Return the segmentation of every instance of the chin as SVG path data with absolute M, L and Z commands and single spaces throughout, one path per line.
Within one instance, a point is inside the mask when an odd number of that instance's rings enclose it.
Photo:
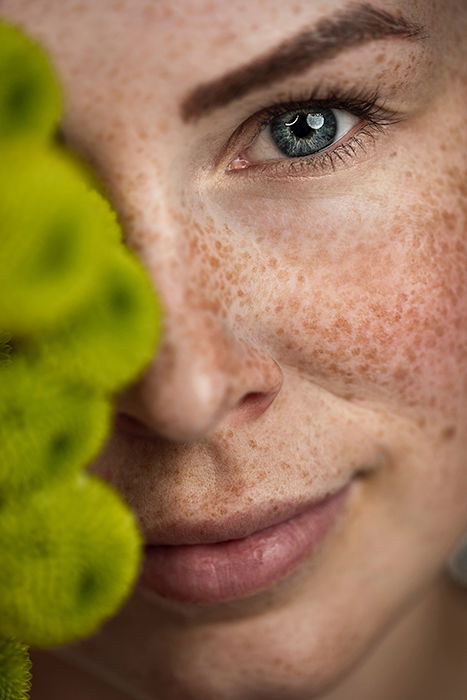
M 296 598 L 291 590 L 269 592 L 247 602 L 227 603 L 200 614 L 194 607 L 189 616 L 185 608 L 183 620 L 168 605 L 164 617 L 171 620 L 171 632 L 157 642 L 164 648 L 163 659 L 151 688 L 159 688 L 159 700 L 220 700 L 309 700 L 323 697 L 342 682 L 365 658 L 385 632 L 390 621 L 382 615 L 364 613 L 362 605 L 353 607 L 350 601 L 316 599 L 314 590 L 304 591 Z M 161 658 L 160 652 L 153 650 L 152 658 Z

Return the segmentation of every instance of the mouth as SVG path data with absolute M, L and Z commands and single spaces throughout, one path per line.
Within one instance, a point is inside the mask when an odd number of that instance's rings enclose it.
M 296 505 L 288 509 L 289 513 L 269 517 L 269 526 L 261 527 L 260 522 L 265 520 L 266 515 L 247 520 L 235 518 L 229 525 L 202 531 L 175 530 L 164 538 L 164 544 L 160 539 L 145 547 L 143 564 L 138 585 L 165 598 L 181 602 L 200 604 L 210 604 L 238 600 L 266 590 L 296 570 L 300 564 L 317 553 L 343 513 L 355 478 L 351 478 L 344 486 L 307 506 Z M 216 539 L 222 532 L 225 536 L 220 541 Z

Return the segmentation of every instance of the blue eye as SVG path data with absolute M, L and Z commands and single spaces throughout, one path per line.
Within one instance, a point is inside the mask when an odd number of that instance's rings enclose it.
M 301 157 L 310 155 L 327 147 L 333 143 L 338 132 L 338 123 L 333 109 L 326 108 L 317 110 L 298 110 L 282 114 L 274 118 L 269 125 L 271 137 L 281 153 L 288 157 Z
M 321 97 L 312 96 L 295 98 L 291 96 L 286 100 L 264 107 L 243 124 L 235 134 L 244 145 L 242 150 L 238 150 L 235 158 L 228 163 L 225 172 L 248 170 L 250 176 L 306 176 L 310 174 L 326 174 L 335 170 L 337 164 L 344 166 L 356 156 L 356 147 L 362 147 L 362 140 L 366 138 L 374 139 L 375 135 L 404 118 L 402 114 L 386 107 L 377 92 L 370 95 L 348 93 L 344 94 L 337 91 Z
M 321 106 L 300 106 L 294 109 L 285 110 L 273 115 L 266 121 L 264 126 L 244 153 L 229 164 L 229 169 L 238 169 L 246 167 L 250 163 L 264 163 L 269 160 L 301 158 L 315 154 L 338 142 L 360 122 L 361 118 L 347 110 Z

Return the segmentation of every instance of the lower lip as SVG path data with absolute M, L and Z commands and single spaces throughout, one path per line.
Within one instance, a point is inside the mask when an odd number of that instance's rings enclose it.
M 344 507 L 352 481 L 330 497 L 292 519 L 257 532 L 246 538 L 210 544 L 190 545 L 158 545 L 146 547 L 141 574 L 138 585 L 163 597 L 178 601 L 200 604 L 218 603 L 244 598 L 270 587 L 296 569 L 306 559 L 313 555 L 334 525 Z

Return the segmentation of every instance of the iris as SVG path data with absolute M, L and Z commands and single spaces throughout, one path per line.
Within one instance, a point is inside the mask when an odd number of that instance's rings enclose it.
M 332 144 L 336 136 L 338 129 L 337 119 L 332 109 L 308 110 L 310 109 L 284 113 L 274 118 L 270 124 L 271 135 L 276 145 L 283 154 L 289 157 L 298 157 L 307 156 L 323 149 Z

